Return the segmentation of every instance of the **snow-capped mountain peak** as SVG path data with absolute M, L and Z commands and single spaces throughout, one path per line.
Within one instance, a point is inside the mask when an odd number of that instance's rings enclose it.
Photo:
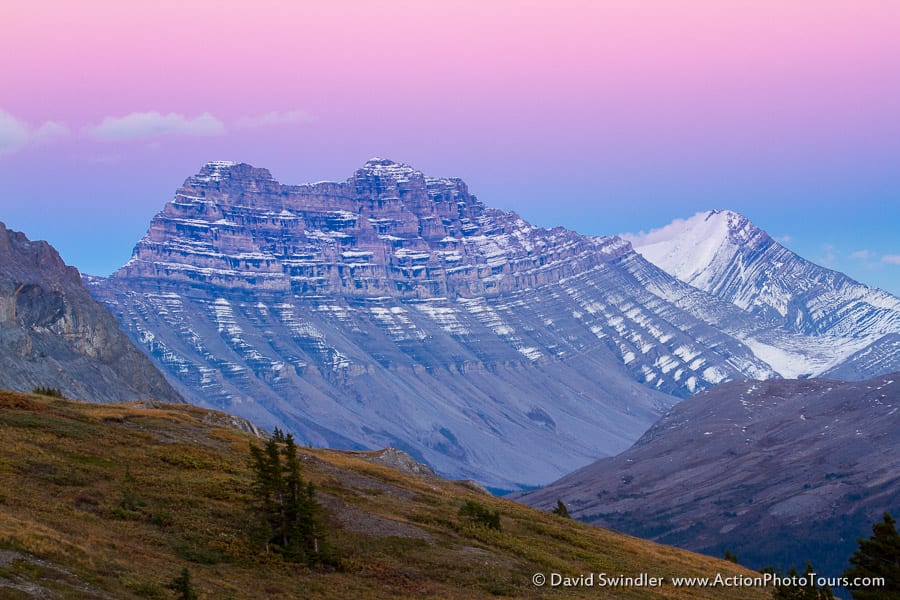
M 387 177 L 406 179 L 414 175 L 423 176 L 421 172 L 407 164 L 380 157 L 371 157 L 360 170 L 361 171 Z
M 648 260 L 677 278 L 706 291 L 717 270 L 717 265 L 724 265 L 731 261 L 741 246 L 760 234 L 773 243 L 763 231 L 753 225 L 745 216 L 730 210 L 712 210 L 698 213 L 687 219 L 679 219 L 661 228 L 646 233 L 622 235 L 633 244 L 634 248 Z
M 812 343 L 834 349 L 834 364 L 846 359 L 853 352 L 858 352 L 859 360 L 873 354 L 885 361 L 883 369 L 900 367 L 900 345 L 895 334 L 900 333 L 900 299 L 878 289 L 868 287 L 840 273 L 812 263 L 781 245 L 741 214 L 726 210 L 703 212 L 647 233 L 623 235 L 643 257 L 678 279 L 746 310 L 772 320 L 788 330 L 811 336 Z M 808 352 L 791 350 L 779 358 L 762 351 L 763 358 L 784 375 L 816 374 L 827 373 L 827 365 L 809 365 L 803 357 Z M 744 339 L 760 355 L 762 347 L 753 340 Z

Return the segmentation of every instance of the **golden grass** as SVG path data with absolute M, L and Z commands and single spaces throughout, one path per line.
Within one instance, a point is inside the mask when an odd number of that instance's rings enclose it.
M 203 423 L 204 410 L 187 406 L 96 405 L 0 391 L 0 549 L 15 550 L 19 558 L 0 568 L 0 583 L 30 580 L 65 598 L 172 598 L 166 586 L 187 565 L 202 599 L 303 598 L 602 598 L 768 598 L 769 591 L 749 588 L 587 588 L 535 587 L 531 581 L 533 573 L 559 573 L 570 577 L 591 573 L 666 576 L 713 576 L 717 573 L 753 575 L 736 565 L 584 525 L 483 494 L 455 482 L 413 477 L 338 451 L 302 448 L 304 475 L 318 487 L 333 541 L 343 554 L 343 571 L 318 570 L 287 563 L 248 544 L 249 435 Z M 467 498 L 501 512 L 501 532 L 459 522 L 457 511 Z M 61 576 L 45 565 L 64 570 L 72 576 Z

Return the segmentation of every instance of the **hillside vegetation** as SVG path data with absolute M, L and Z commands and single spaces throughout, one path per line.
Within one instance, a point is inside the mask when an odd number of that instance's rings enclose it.
M 330 542 L 341 554 L 340 568 L 312 568 L 289 562 L 252 544 L 250 443 L 263 443 L 249 434 L 227 427 L 228 416 L 189 406 L 150 403 L 96 404 L 0 391 L 0 595 L 4 598 L 175 598 L 169 586 L 186 566 L 200 598 L 480 598 L 485 597 L 770 598 L 770 591 L 748 588 L 619 587 L 614 590 L 533 586 L 532 574 L 576 576 L 588 573 L 635 576 L 645 573 L 655 577 L 753 574 L 736 565 L 596 528 L 489 496 L 472 484 L 445 481 L 427 473 L 404 473 L 373 462 L 379 453 L 350 453 L 301 447 L 302 475 L 316 486 Z M 469 502 L 500 513 L 499 529 L 460 517 L 460 509 Z

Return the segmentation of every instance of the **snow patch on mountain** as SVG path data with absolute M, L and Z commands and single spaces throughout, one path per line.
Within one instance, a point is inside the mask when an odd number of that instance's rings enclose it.
M 812 352 L 810 348 L 812 342 L 799 347 L 788 345 L 777 346 L 752 338 L 747 338 L 742 340 L 756 356 L 768 364 L 783 377 L 789 379 L 803 378 L 819 375 L 843 361 L 868 343 L 864 340 L 841 340 L 834 344 L 833 351 L 829 354 Z

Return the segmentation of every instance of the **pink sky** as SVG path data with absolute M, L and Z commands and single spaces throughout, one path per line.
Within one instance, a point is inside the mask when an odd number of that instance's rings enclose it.
M 898 91 L 900 3 L 864 1 L 604 1 L 534 2 L 521 1 L 403 2 L 260 2 L 249 15 L 247 2 L 160 1 L 143 8 L 129 2 L 14 2 L 1 8 L 4 55 L 19 59 L 4 62 L 4 109 L 24 119 L 90 122 L 126 111 L 152 110 L 190 114 L 210 112 L 224 119 L 255 112 L 301 108 L 323 118 L 340 117 L 354 109 L 368 117 L 386 110 L 389 118 L 409 112 L 432 119 L 435 108 L 481 119 L 511 115 L 551 121 L 560 108 L 584 115 L 597 103 L 628 121 L 647 116 L 672 125 L 671 116 L 720 122 L 739 116 L 755 117 L 758 125 L 798 126 L 823 125 L 830 113 L 864 126 L 863 106 L 896 99 Z
M 788 221 L 814 206 L 836 211 L 849 204 L 877 213 L 899 204 L 896 162 L 900 147 L 900 2 L 861 0 L 833 1 L 626 0 L 616 1 L 472 1 L 216 2 L 183 0 L 142 3 L 115 1 L 53 2 L 7 0 L 0 5 L 0 180 L 43 212 L 60 194 L 50 181 L 33 190 L 32 180 L 53 160 L 80 205 L 108 212 L 136 182 L 149 192 L 130 199 L 134 222 L 122 225 L 134 240 L 104 250 L 119 262 L 177 185 L 208 159 L 253 161 L 287 182 L 346 177 L 369 156 L 381 155 L 410 163 L 432 174 L 463 177 L 488 204 L 519 211 L 541 225 L 563 224 L 601 234 L 653 227 L 706 208 L 735 208 L 777 235 L 792 235 L 811 258 L 819 246 L 844 244 L 844 256 L 867 249 L 875 258 L 900 253 L 884 223 L 859 222 L 857 239 L 847 238 L 846 219 L 836 215 L 833 237 L 810 238 Z M 40 221 L 17 201 L 5 200 L 0 189 L 0 215 L 25 229 Z M 900 293 L 900 268 L 875 261 L 868 264 L 878 283 Z M 64 257 L 78 255 L 74 237 Z

